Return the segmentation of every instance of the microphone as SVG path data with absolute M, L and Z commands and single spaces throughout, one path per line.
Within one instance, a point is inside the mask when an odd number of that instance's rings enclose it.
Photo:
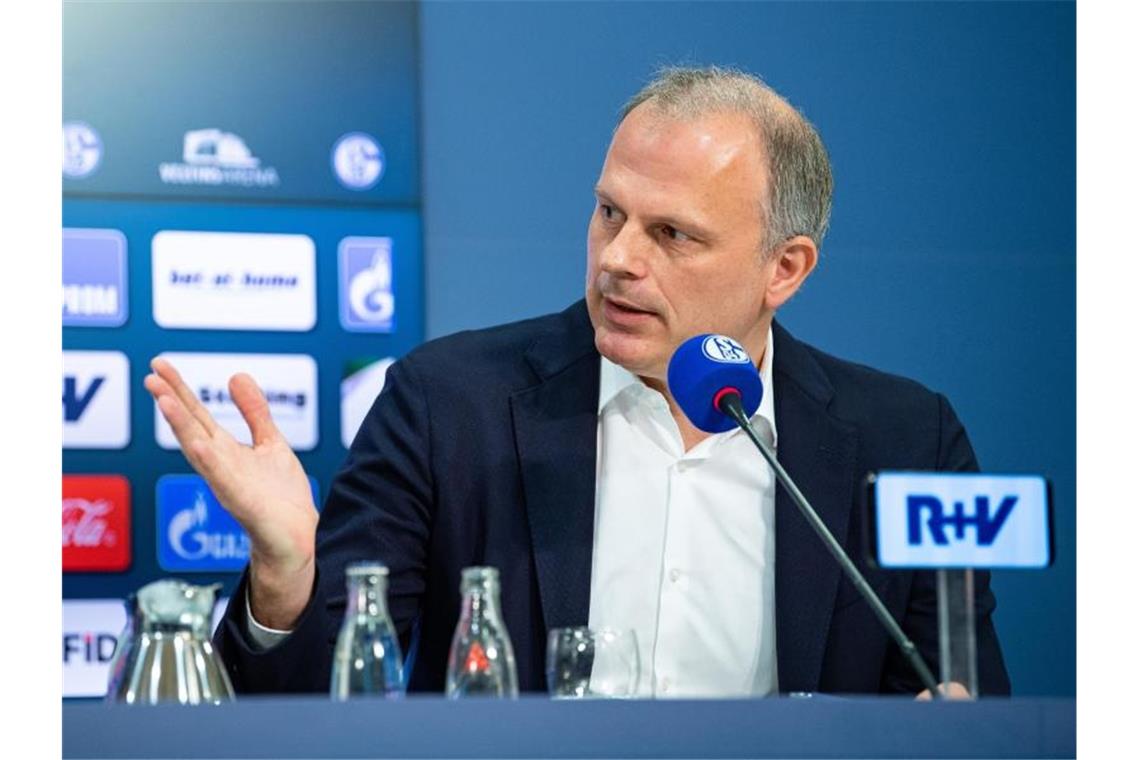
M 729 337 L 715 334 L 701 334 L 684 341 L 673 354 L 667 370 L 667 383 L 671 394 L 681 410 L 693 425 L 704 432 L 715 433 L 725 432 L 737 426 L 745 432 L 772 468 L 778 480 L 852 583 L 896 642 L 934 699 L 942 698 L 941 692 L 934 677 L 912 641 L 907 637 L 837 540 L 781 465 L 772 450 L 751 425 L 750 418 L 759 407 L 763 394 L 763 387 L 756 366 L 741 344 Z

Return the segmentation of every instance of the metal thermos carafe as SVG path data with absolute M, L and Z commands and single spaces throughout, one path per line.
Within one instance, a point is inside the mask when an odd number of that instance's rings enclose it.
M 128 623 L 119 638 L 112 662 L 107 697 L 108 701 L 132 704 L 176 703 L 181 704 L 219 703 L 235 699 L 233 689 L 220 658 L 210 643 L 210 627 L 216 595 L 222 584 L 195 586 L 178 580 L 160 580 L 144 586 L 127 600 Z

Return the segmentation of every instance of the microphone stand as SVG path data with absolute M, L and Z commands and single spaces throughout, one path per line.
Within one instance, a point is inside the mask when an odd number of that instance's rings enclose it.
M 736 392 L 721 392 L 715 400 L 718 410 L 732 418 L 749 437 L 775 472 L 777 479 L 789 494 L 801 513 L 839 564 L 848 578 L 870 605 L 873 611 L 908 659 L 933 699 L 941 699 L 942 695 L 934 677 L 912 641 L 907 637 L 868 583 L 779 462 L 771 449 L 756 433 L 742 407 L 740 394 Z

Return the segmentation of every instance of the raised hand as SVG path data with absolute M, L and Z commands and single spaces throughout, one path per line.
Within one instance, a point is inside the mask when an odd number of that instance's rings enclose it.
M 250 592 L 252 611 L 258 622 L 271 628 L 290 629 L 310 598 L 315 571 L 315 534 L 318 517 L 305 471 L 282 434 L 273 423 L 267 401 L 251 376 L 240 372 L 229 380 L 229 392 L 252 434 L 252 447 L 240 443 L 216 422 L 170 363 L 156 357 L 144 382 L 173 431 L 187 460 L 206 481 L 219 501 L 248 533 L 251 543 Z

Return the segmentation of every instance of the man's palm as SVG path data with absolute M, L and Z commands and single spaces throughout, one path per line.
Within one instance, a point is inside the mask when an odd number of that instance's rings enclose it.
M 240 443 L 216 422 L 169 362 L 156 358 L 151 365 L 154 372 L 143 381 L 173 431 L 188 461 L 207 481 L 216 497 L 250 535 L 254 561 L 261 560 L 280 570 L 288 572 L 311 560 L 314 551 L 317 516 L 308 480 L 298 459 L 272 421 L 267 401 L 250 375 L 238 374 L 230 379 L 229 392 L 251 431 L 252 446 Z

